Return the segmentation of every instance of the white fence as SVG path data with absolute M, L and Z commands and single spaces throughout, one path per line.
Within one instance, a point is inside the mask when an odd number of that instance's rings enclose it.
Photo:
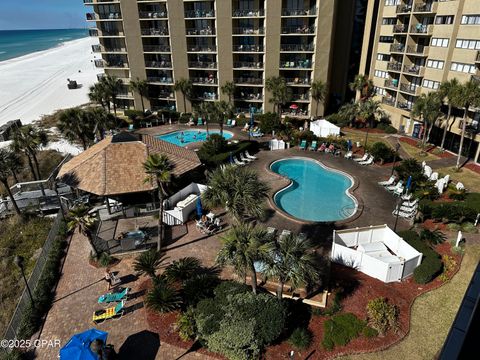
M 171 225 L 179 225 L 185 223 L 188 219 L 189 215 L 196 209 L 198 199 L 203 192 L 207 189 L 206 185 L 192 183 L 164 201 L 164 206 L 166 210 L 164 212 L 164 223 Z

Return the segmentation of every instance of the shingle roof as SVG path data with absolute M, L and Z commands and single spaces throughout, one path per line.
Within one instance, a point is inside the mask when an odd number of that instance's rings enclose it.
M 121 136 L 109 136 L 80 154 L 62 166 L 57 177 L 74 187 L 87 192 L 102 196 L 148 191 L 156 189 L 156 183 L 143 181 L 147 176 L 143 168 L 143 164 L 150 153 L 157 153 L 166 154 L 173 167 L 172 173 L 177 177 L 198 167 L 201 163 L 196 153 L 192 151 L 158 139 L 149 135 L 142 135 L 141 141 L 130 137 Z

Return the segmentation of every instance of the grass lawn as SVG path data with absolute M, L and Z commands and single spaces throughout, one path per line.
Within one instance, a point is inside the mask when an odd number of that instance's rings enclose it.
M 440 174 L 445 175 L 449 174 L 451 179 L 458 182 L 462 182 L 465 186 L 469 192 L 480 192 L 480 176 L 475 172 L 466 168 L 462 168 L 459 173 L 455 171 L 455 168 L 451 167 L 447 167 L 445 168 L 441 168 L 436 171 Z
M 394 360 L 401 359 L 433 359 L 442 347 L 460 304 L 472 275 L 480 258 L 480 245 L 469 245 L 466 249 L 465 255 L 459 271 L 450 282 L 437 289 L 422 295 L 416 299 L 412 308 L 411 328 L 407 337 L 398 344 L 384 351 L 368 354 L 345 357 L 345 359 L 359 360 L 368 359 L 390 359 Z
M 421 149 L 415 146 L 413 146 L 404 142 L 400 142 L 401 146 L 405 152 L 407 152 L 410 156 L 411 157 L 421 162 L 424 161 L 438 160 L 439 158 L 434 155 L 427 153 L 422 153 Z
M 31 272 L 41 249 L 48 235 L 52 223 L 52 219 L 44 218 L 34 217 L 22 223 L 16 216 L 5 220 L 1 220 L 0 233 L 0 305 L 0 333 L 3 334 L 17 303 L 24 286 L 19 269 L 14 265 L 13 260 L 15 255 L 20 255 L 25 258 L 25 267 L 27 278 Z
M 365 131 L 360 131 L 355 129 L 347 128 L 342 128 L 341 131 L 343 133 L 346 140 L 351 139 L 354 143 L 358 141 L 363 145 L 365 141 L 366 133 Z M 385 139 L 389 134 L 381 133 L 377 133 L 369 132 L 368 137 L 368 144 L 366 145 L 371 145 L 376 142 L 382 142 L 390 146 L 390 143 Z

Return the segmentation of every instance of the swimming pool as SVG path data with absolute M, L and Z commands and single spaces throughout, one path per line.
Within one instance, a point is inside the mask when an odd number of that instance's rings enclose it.
M 182 131 L 177 131 L 157 136 L 160 139 L 174 144 L 178 146 L 185 146 L 191 143 L 205 141 L 207 138 L 207 130 L 184 130 Z M 233 133 L 227 131 L 223 131 L 223 137 L 228 140 L 233 137 Z M 218 130 L 209 130 L 208 134 L 218 134 L 221 132 Z
M 356 200 L 348 193 L 348 189 L 352 187 L 353 181 L 349 176 L 341 172 L 333 170 L 327 168 L 317 161 L 305 158 L 290 158 L 276 161 L 270 165 L 270 169 L 276 173 L 289 178 L 292 182 L 289 186 L 281 190 L 275 194 L 274 199 L 275 204 L 281 209 L 292 216 L 302 220 L 320 222 L 325 222 L 343 220 L 350 217 L 356 212 L 357 206 Z

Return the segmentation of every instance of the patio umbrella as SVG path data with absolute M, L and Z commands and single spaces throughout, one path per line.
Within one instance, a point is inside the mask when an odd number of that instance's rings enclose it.
M 201 201 L 201 199 L 202 198 L 198 197 L 196 205 L 196 210 L 198 218 L 201 219 L 203 214 L 203 209 Z
M 230 151 L 229 162 L 233 164 L 234 163 L 232 151 L 231 153 Z
M 289 108 L 294 110 L 298 109 L 298 105 L 296 104 L 292 104 L 292 106 L 291 104 Z
M 410 177 L 407 179 L 406 188 L 406 192 L 407 194 L 411 186 L 412 182 L 412 176 L 408 176 Z
M 347 142 L 347 145 L 348 151 L 351 151 L 353 146 L 352 144 L 352 140 L 350 138 Z
M 60 351 L 60 360 L 97 360 L 98 356 L 90 349 L 90 345 L 96 340 L 102 340 L 105 344 L 107 339 L 108 333 L 103 331 L 93 328 L 84 332 L 74 335 Z

